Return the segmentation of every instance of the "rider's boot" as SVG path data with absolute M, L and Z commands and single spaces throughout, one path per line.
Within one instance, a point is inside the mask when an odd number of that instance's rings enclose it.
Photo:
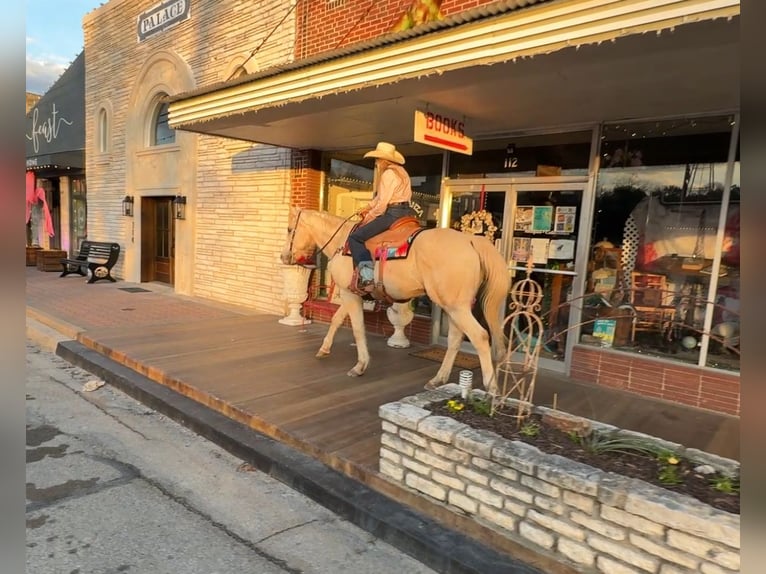
M 364 292 L 371 292 L 374 286 L 374 266 L 372 261 L 361 261 L 357 268 L 358 281 L 357 286 L 358 290 Z

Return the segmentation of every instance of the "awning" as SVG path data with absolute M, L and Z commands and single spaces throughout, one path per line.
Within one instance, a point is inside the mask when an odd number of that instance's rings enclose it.
M 84 167 L 82 152 L 85 147 L 85 74 L 84 55 L 82 51 L 69 67 L 26 115 L 25 136 L 27 165 L 31 160 L 38 165 L 59 165 L 71 167 Z
M 85 154 L 84 150 L 75 150 L 73 151 L 45 154 L 29 157 L 26 158 L 26 169 L 32 171 L 63 170 L 82 170 L 85 166 Z
M 536 3 L 508 2 L 490 5 L 498 12 L 436 26 L 423 26 L 423 31 L 395 34 L 317 58 L 262 72 L 221 85 L 172 97 L 169 120 L 173 128 L 294 148 L 335 149 L 364 148 L 382 138 L 401 145 L 412 141 L 414 109 L 429 104 L 466 117 L 469 134 L 476 139 L 509 132 L 594 123 L 605 119 L 713 112 L 736 109 L 739 101 L 739 0 L 574 0 Z

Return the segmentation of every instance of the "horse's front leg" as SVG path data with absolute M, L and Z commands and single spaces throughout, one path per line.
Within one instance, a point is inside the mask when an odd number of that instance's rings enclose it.
M 341 293 L 341 297 L 343 301 L 343 307 L 345 307 L 350 319 L 355 342 L 357 347 L 357 363 L 347 374 L 354 377 L 363 375 L 369 365 L 370 358 L 366 340 L 362 302 L 360 297 L 342 288 Z
M 343 301 L 334 314 L 331 320 L 330 326 L 319 350 L 316 355 L 317 358 L 324 358 L 330 354 L 335 335 L 338 329 L 342 324 L 348 314 L 346 305 Z

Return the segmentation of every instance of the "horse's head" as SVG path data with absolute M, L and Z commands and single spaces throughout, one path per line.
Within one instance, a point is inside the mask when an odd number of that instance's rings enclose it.
M 281 253 L 281 261 L 287 265 L 314 265 L 315 261 L 316 243 L 312 236 L 310 226 L 306 223 L 303 210 L 295 206 L 291 206 L 288 224 L 287 237 L 285 245 Z

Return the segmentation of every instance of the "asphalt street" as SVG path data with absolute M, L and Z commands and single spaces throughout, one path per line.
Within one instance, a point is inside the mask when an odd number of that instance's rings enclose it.
M 26 571 L 38 574 L 226 574 L 230 573 L 425 574 L 432 570 L 279 482 L 263 474 L 213 444 L 107 385 L 85 391 L 99 379 L 28 341 L 27 345 L 26 432 Z

